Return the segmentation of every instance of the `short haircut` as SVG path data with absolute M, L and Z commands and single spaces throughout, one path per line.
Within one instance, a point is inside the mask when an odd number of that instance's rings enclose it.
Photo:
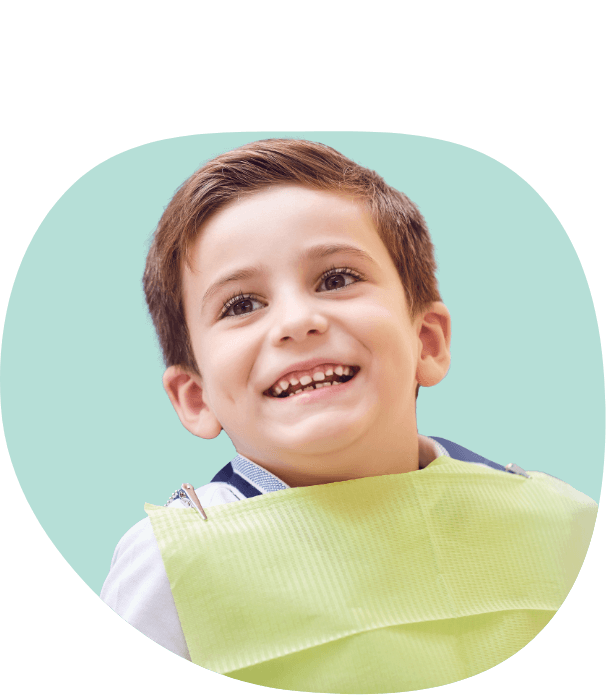
M 438 289 L 433 245 L 424 219 L 415 205 L 407 196 L 386 184 L 378 174 L 357 164 L 332 148 L 323 144 L 294 139 L 269 139 L 248 144 L 211 159 L 182 184 L 166 208 L 158 224 L 147 258 L 143 282 L 148 307 L 158 335 L 166 366 L 178 365 L 200 376 L 192 348 L 182 302 L 182 275 L 184 264 L 190 263 L 190 252 L 204 223 L 214 213 L 240 197 L 277 185 L 301 185 L 312 189 L 354 196 L 366 205 L 400 276 L 408 301 L 412 318 L 433 302 L 441 300 Z

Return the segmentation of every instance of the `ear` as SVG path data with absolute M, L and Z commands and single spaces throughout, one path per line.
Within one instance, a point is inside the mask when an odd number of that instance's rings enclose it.
M 417 328 L 419 337 L 420 349 L 417 365 L 416 380 L 422 386 L 432 386 L 440 382 L 447 373 L 450 365 L 450 348 L 451 326 L 450 315 L 445 305 L 440 302 L 433 302 L 428 309 L 417 318 L 418 323 Z
M 174 365 L 167 368 L 163 377 L 163 383 L 165 390 L 183 425 L 193 434 L 201 438 L 210 439 L 217 437 L 222 428 L 214 414 L 204 400 L 201 378 L 178 365 Z

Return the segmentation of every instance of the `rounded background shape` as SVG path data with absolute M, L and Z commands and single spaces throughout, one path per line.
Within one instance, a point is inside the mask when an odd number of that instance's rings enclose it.
M 4 427 L 12 462 L 29 503 L 54 544 L 86 583 L 99 594 L 115 545 L 124 532 L 144 516 L 143 502 L 161 503 L 184 481 L 203 486 L 236 453 L 225 433 L 210 441 L 194 438 L 182 427 L 162 388 L 163 362 L 142 293 L 141 280 L 149 241 L 161 214 L 178 186 L 209 158 L 247 142 L 270 137 L 298 137 L 323 142 L 378 173 L 417 203 L 428 224 L 436 248 L 439 287 L 453 320 L 452 366 L 445 380 L 431 389 L 421 389 L 417 407 L 419 432 L 447 438 L 493 460 L 552 474 L 598 501 L 604 461 L 604 378 L 598 327 L 589 289 L 575 250 L 556 217 L 536 192 L 511 170 L 477 151 L 430 138 L 383 133 L 285 132 L 279 133 L 232 133 L 183 137 L 140 146 L 103 162 L 77 181 L 50 210 L 27 250 L 14 285 L 6 317 L 0 378 Z M 100 524 L 96 512 L 103 507 L 112 510 Z

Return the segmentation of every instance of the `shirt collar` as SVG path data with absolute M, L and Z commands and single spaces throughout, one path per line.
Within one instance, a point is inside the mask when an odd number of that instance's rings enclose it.
M 270 492 L 281 490 L 290 488 L 287 484 L 272 473 L 238 453 L 232 461 L 213 478 L 213 482 L 226 482 L 236 488 L 247 498 Z M 436 458 L 441 455 L 448 455 L 446 449 L 434 439 L 423 438 L 430 443 Z

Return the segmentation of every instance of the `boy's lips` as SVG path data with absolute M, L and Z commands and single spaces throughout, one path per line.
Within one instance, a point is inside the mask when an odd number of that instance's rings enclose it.
M 360 371 L 360 367 L 349 362 L 325 358 L 317 358 L 308 360 L 291 365 L 277 377 L 269 387 L 263 392 L 265 396 L 275 397 L 286 390 L 290 392 L 297 389 L 312 386 L 320 381 L 346 381 L 352 378 Z

